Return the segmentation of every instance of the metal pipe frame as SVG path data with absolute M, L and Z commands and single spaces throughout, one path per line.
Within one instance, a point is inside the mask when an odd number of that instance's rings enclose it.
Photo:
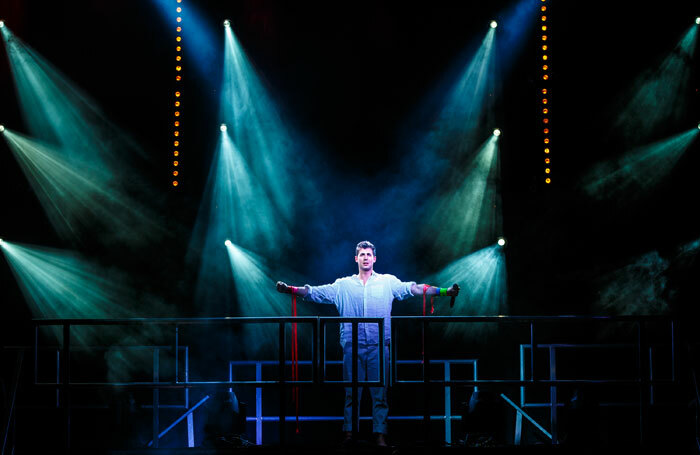
M 181 388 L 185 390 L 199 386 L 230 387 L 234 385 L 253 385 L 260 389 L 264 387 L 280 387 L 279 421 L 286 421 L 286 388 L 291 387 L 304 387 L 328 384 L 351 387 L 353 391 L 353 434 L 357 431 L 357 406 L 356 399 L 358 387 L 383 385 L 387 379 L 384 374 L 384 356 L 380 354 L 380 377 L 378 381 L 360 381 L 357 375 L 357 332 L 359 323 L 378 324 L 382 341 L 385 327 L 383 318 L 307 317 L 238 317 L 234 318 L 159 318 L 107 319 L 37 319 L 32 321 L 35 330 L 34 343 L 34 373 L 35 385 L 58 385 L 37 382 L 39 340 L 38 331 L 40 326 L 63 326 L 63 345 L 60 351 L 62 367 L 58 367 L 60 396 L 65 412 L 65 446 L 70 449 L 70 392 L 73 388 L 90 387 L 122 387 L 149 388 L 153 390 L 153 447 L 157 447 L 159 422 L 158 415 L 159 399 L 158 390 L 162 388 Z M 392 340 L 390 366 L 392 384 L 421 384 L 424 389 L 423 419 L 426 442 L 429 437 L 429 422 L 435 418 L 430 415 L 429 387 L 433 385 L 449 386 L 510 385 L 527 386 L 542 385 L 551 387 L 551 396 L 556 398 L 556 387 L 560 385 L 625 385 L 638 387 L 640 392 L 640 442 L 643 443 L 644 417 L 643 392 L 656 385 L 677 385 L 674 322 L 669 316 L 394 316 L 391 325 Z M 545 346 L 535 344 L 535 323 L 623 322 L 636 323 L 638 328 L 637 351 L 638 374 L 636 379 L 620 380 L 594 380 L 558 379 L 551 368 L 554 352 L 550 352 L 550 379 L 536 379 L 534 349 L 530 350 L 530 379 L 525 379 L 522 369 L 520 379 L 486 379 L 454 380 L 446 373 L 443 380 L 431 379 L 429 372 L 431 361 L 427 341 L 423 352 L 422 378 L 418 380 L 399 380 L 397 376 L 397 356 L 398 324 L 404 320 L 420 321 L 425 333 L 431 323 L 479 323 L 483 322 L 529 324 L 530 346 Z M 154 378 L 152 382 L 72 382 L 70 376 L 71 326 L 80 325 L 174 325 L 174 353 L 179 352 L 179 327 L 187 325 L 232 325 L 249 324 L 278 324 L 278 380 L 264 381 L 258 374 L 255 381 L 190 381 L 187 372 L 184 382 L 179 379 L 179 356 L 175 355 L 175 381 L 160 381 L 157 355 L 158 349 L 154 350 Z M 353 376 L 351 381 L 328 381 L 326 377 L 325 328 L 328 323 L 351 323 L 353 336 Z M 671 329 L 672 380 L 654 380 L 652 375 L 644 375 L 643 326 L 649 322 L 669 322 Z M 313 333 L 312 345 L 311 380 L 288 381 L 285 372 L 286 359 L 285 324 L 311 324 Z M 280 444 L 285 445 L 285 425 L 280 425 Z M 521 392 L 521 405 L 524 405 L 524 392 Z M 521 344 L 521 366 L 524 359 Z M 556 429 L 552 439 L 556 444 Z M 556 420 L 555 409 L 551 416 Z

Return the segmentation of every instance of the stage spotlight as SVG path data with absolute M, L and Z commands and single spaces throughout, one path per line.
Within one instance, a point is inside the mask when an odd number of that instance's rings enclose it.
M 4 126 L 3 128 L 1 124 L 0 127 L 0 131 L 3 131 L 4 130 Z M 698 129 L 700 129 L 700 123 L 697 125 Z
M 227 125 L 223 123 L 220 125 L 220 129 L 222 132 L 226 132 L 227 130 Z
M 2 20 L 0 20 L 0 28 L 3 28 L 4 26 L 4 21 Z
M 223 21 L 223 25 L 225 28 L 229 28 L 230 26 L 230 21 L 227 19 Z
M 232 247 L 233 245 L 232 243 L 228 238 L 224 243 L 226 247 Z
M 497 26 L 497 22 L 494 20 L 493 19 L 490 23 L 490 27 L 495 29 Z
M 4 125 L 0 124 L 0 133 L 4 133 L 5 129 Z
M 497 241 L 497 244 L 502 247 L 506 245 L 506 239 L 503 237 L 499 237 Z
M 695 22 L 696 24 L 700 24 L 700 17 L 696 17 Z M 0 21 L 0 25 L 1 23 L 3 21 Z M 0 27 L 2 26 L 1 24 Z
M 4 242 L 2 238 L 0 238 L 0 244 L 1 246 Z
M 497 128 L 493 130 L 493 135 L 497 137 L 501 135 L 501 133 L 500 129 Z

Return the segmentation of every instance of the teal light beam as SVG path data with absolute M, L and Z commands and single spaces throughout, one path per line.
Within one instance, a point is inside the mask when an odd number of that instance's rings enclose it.
M 432 150 L 444 156 L 459 156 L 475 145 L 476 138 L 475 133 L 486 123 L 493 120 L 493 98 L 495 87 L 494 47 L 497 29 L 489 27 L 488 31 L 475 55 L 460 72 L 459 76 L 442 99 L 440 112 L 430 128 L 427 146 Z
M 281 279 L 290 283 L 301 283 L 305 281 L 301 276 L 288 270 L 274 270 L 262 256 L 228 241 L 226 247 L 228 254 L 234 283 L 238 306 L 241 316 L 292 316 L 291 295 L 277 293 L 275 285 L 277 280 Z M 269 354 L 275 352 L 277 344 L 277 326 L 268 324 L 249 325 L 244 326 L 243 332 L 246 345 L 257 354 Z M 297 326 L 300 331 L 300 339 L 304 339 L 301 333 L 312 333 L 309 326 Z M 297 304 L 298 312 L 302 299 L 298 298 Z
M 433 246 L 435 253 L 450 260 L 475 250 L 491 243 L 497 236 L 502 234 L 502 221 L 499 189 L 497 185 L 499 175 L 498 160 L 499 136 L 493 135 L 481 145 L 476 153 L 463 168 L 450 170 L 445 180 L 448 184 L 426 204 L 429 212 L 422 221 L 422 237 Z
M 310 182 L 313 174 L 304 158 L 305 154 L 283 120 L 267 88 L 230 27 L 224 27 L 225 33 L 224 58 L 220 104 L 221 138 L 217 146 L 191 241 L 190 258 L 199 261 L 196 299 L 207 303 L 221 298 L 227 292 L 220 279 L 228 267 L 226 258 L 221 255 L 221 243 L 226 239 L 249 248 L 267 259 L 277 259 L 293 240 L 290 229 L 296 215 L 315 203 L 318 193 Z
M 159 229 L 152 219 L 150 212 L 137 201 L 125 195 L 121 190 L 110 183 L 110 172 L 91 160 L 68 160 L 66 154 L 55 146 L 28 137 L 6 128 L 2 136 L 6 141 L 35 192 L 53 226 L 62 237 L 79 242 L 83 233 L 96 229 L 102 237 L 136 244 L 147 241 L 150 236 L 154 236 Z
M 127 135 L 111 124 L 95 103 L 57 69 L 12 33 L 7 27 L 2 27 L 2 33 L 16 87 L 20 107 L 32 138 L 9 131 L 4 135 L 37 193 L 49 218 L 60 235 L 75 243 L 80 243 L 88 227 L 102 241 L 120 240 L 136 247 L 168 234 L 158 224 L 154 211 L 147 205 L 153 194 L 149 192 L 148 197 L 136 193 L 147 192 L 147 182 L 132 168 L 133 160 L 144 158 L 143 152 Z
M 124 304 L 132 295 L 129 288 L 122 282 L 123 276 L 115 280 L 111 277 L 118 272 L 107 270 L 90 262 L 75 252 L 5 241 L 0 244 L 3 253 L 29 306 L 33 316 L 37 318 L 111 318 L 130 317 L 131 313 Z M 78 337 L 78 341 L 86 341 L 85 337 L 97 333 L 93 330 L 77 331 L 84 336 Z
M 140 149 L 132 142 L 107 119 L 96 103 L 92 100 L 54 66 L 16 36 L 6 27 L 2 27 L 2 32 L 14 79 L 20 107 L 27 127 L 32 136 L 42 141 L 60 146 L 61 151 L 66 153 L 66 159 L 81 161 L 89 159 L 97 166 L 113 169 L 110 178 L 117 178 L 117 169 L 122 169 L 124 161 L 132 153 L 141 154 Z
M 637 145 L 649 140 L 651 134 L 661 125 L 678 121 L 684 118 L 690 106 L 689 102 L 692 91 L 690 87 L 693 57 L 697 39 L 697 26 L 692 26 L 684 34 L 675 47 L 656 68 L 651 69 L 640 75 L 623 97 L 622 103 L 623 107 L 613 126 L 619 130 L 629 145 Z
M 461 286 L 460 294 L 456 299 L 454 308 L 449 308 L 446 298 L 438 299 L 436 305 L 436 313 L 442 316 L 493 316 L 507 313 L 507 290 L 505 248 L 495 244 L 474 252 L 451 263 L 438 272 L 425 278 L 424 282 L 445 285 L 457 283 Z M 475 340 L 486 333 L 496 328 L 495 324 L 478 323 L 472 324 L 448 323 L 445 327 L 435 328 L 447 340 Z
M 104 266 L 89 260 L 74 251 L 10 242 L 2 240 L 0 247 L 34 318 L 45 319 L 98 319 L 143 317 L 145 312 L 163 317 L 171 315 L 172 310 L 163 302 L 134 287 L 128 276 L 118 269 Z M 119 326 L 73 325 L 71 329 L 71 338 L 74 344 L 111 346 L 104 354 L 109 381 L 148 380 L 152 379 L 152 351 L 129 348 L 135 346 L 167 344 L 170 335 L 164 327 L 159 325 L 131 327 Z M 59 343 L 63 338 L 60 326 L 48 326 L 47 331 L 42 331 L 42 336 L 48 335 Z
M 301 193 L 312 199 L 315 192 L 311 191 L 309 174 L 298 180 L 299 163 L 303 163 L 303 152 L 293 145 L 295 141 L 288 126 L 283 120 L 265 85 L 235 35 L 231 27 L 225 27 L 225 47 L 221 103 L 221 117 L 223 122 L 227 124 L 229 133 L 247 167 L 247 172 L 257 180 L 257 186 L 267 199 L 265 203 L 275 215 L 267 220 L 273 224 L 268 228 L 277 238 L 277 249 L 291 240 L 284 227 L 289 224 L 292 218 L 292 207 L 298 207 L 306 203 L 307 198 L 297 198 Z M 250 244 L 246 239 L 234 237 L 233 242 L 244 245 Z M 264 252 L 268 255 L 275 254 L 275 248 Z
M 616 162 L 609 161 L 598 164 L 586 174 L 582 181 L 582 186 L 588 195 L 598 200 L 609 199 L 619 199 L 632 200 L 649 193 L 672 171 L 678 161 L 700 132 L 696 127 L 692 129 L 663 140 L 632 150 Z
M 226 292 L 221 284 L 224 277 L 228 277 L 227 263 L 221 247 L 223 240 L 228 239 L 238 244 L 253 245 L 264 251 L 274 250 L 291 238 L 289 228 L 277 211 L 262 183 L 251 170 L 246 159 L 231 138 L 228 129 L 220 132 L 220 139 L 211 168 L 203 201 L 207 202 L 200 209 L 195 228 L 195 241 L 202 241 L 197 288 L 197 299 L 207 302 L 221 299 L 217 295 L 221 292 Z

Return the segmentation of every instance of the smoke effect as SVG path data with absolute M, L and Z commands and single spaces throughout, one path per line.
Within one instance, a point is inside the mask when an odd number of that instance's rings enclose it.
M 647 315 L 662 314 L 668 311 L 668 303 L 666 297 L 668 281 L 667 272 L 670 265 L 669 260 L 665 259 L 655 250 L 638 258 L 633 262 L 614 271 L 599 279 L 599 298 L 595 305 L 596 309 L 604 314 L 625 315 Z

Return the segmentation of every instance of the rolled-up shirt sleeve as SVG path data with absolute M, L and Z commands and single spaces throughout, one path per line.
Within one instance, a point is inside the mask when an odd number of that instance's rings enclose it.
M 304 300 L 322 304 L 337 304 L 337 298 L 339 290 L 339 280 L 337 280 L 332 284 L 328 284 L 316 286 L 304 285 L 308 292 Z
M 391 287 L 391 291 L 394 298 L 398 300 L 403 300 L 412 297 L 411 287 L 417 283 L 413 282 L 403 282 L 393 275 L 389 275 L 390 279 L 389 280 Z

